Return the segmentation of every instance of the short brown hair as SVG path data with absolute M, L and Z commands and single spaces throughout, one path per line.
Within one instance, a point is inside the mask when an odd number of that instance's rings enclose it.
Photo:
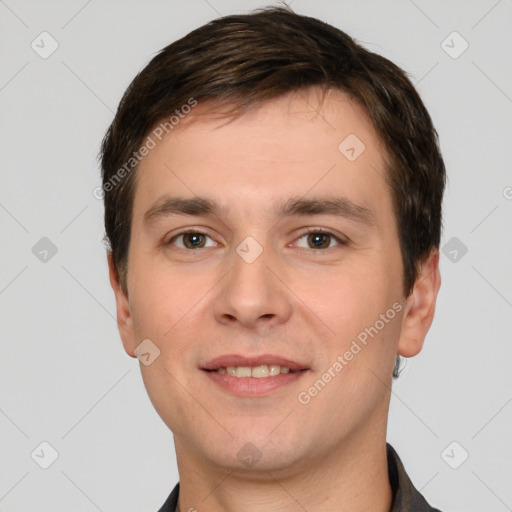
M 391 188 L 403 263 L 403 288 L 406 298 L 410 293 L 418 275 L 419 266 L 440 243 L 442 199 L 445 185 L 445 169 L 438 143 L 438 138 L 430 117 L 416 90 L 403 70 L 385 58 L 365 49 L 344 32 L 315 18 L 297 14 L 287 7 L 268 7 L 249 14 L 225 16 L 209 22 L 161 50 L 134 79 L 123 96 L 114 119 L 102 142 L 101 159 L 104 194 L 106 239 L 122 286 L 126 293 L 126 278 L 136 166 L 112 187 L 113 179 L 138 150 L 151 129 L 193 98 L 197 101 L 208 100 L 234 107 L 229 114 L 235 116 L 266 101 L 296 90 L 318 85 L 324 91 L 333 88 L 345 92 L 363 107 L 387 150 L 387 178 Z

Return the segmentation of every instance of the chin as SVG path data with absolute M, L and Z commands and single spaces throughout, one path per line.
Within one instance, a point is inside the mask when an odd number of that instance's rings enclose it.
M 282 435 L 269 434 L 277 423 L 273 422 L 272 428 L 268 429 L 253 429 L 249 428 L 241 429 L 231 438 L 224 437 L 207 445 L 200 441 L 202 446 L 198 446 L 198 451 L 203 453 L 212 463 L 220 468 L 232 470 L 241 476 L 245 474 L 254 476 L 261 473 L 261 478 L 267 480 L 269 476 L 268 472 L 282 471 L 288 471 L 292 468 L 296 468 L 296 464 L 306 456 L 304 439 L 298 439 L 290 434 L 290 429 L 283 429 Z

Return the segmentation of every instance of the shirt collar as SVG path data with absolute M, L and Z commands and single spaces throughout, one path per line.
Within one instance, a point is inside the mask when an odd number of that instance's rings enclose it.
M 393 494 L 393 500 L 390 512 L 441 512 L 431 507 L 417 489 L 415 488 L 406 472 L 402 462 L 398 455 L 391 445 L 386 445 L 387 451 L 388 469 L 389 479 Z

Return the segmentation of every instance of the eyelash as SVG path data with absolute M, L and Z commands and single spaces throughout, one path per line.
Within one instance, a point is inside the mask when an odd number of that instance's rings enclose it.
M 338 242 L 339 246 L 343 246 L 348 244 L 348 240 L 345 240 L 336 235 L 332 232 L 328 230 L 321 228 L 316 228 L 312 227 L 314 228 L 307 228 L 305 232 L 296 240 L 298 240 L 309 234 L 323 234 L 328 235 Z M 328 249 L 316 249 L 318 250 L 322 250 L 324 251 Z M 332 248 L 327 248 L 330 249 Z
M 348 245 L 348 240 L 345 240 L 339 237 L 330 231 L 322 228 L 316 228 L 308 228 L 295 240 L 299 240 L 304 237 L 310 234 L 322 234 L 327 235 L 333 238 L 340 246 L 344 246 Z M 181 236 L 189 234 L 197 234 L 212 238 L 209 234 L 203 231 L 199 230 L 189 230 L 187 231 L 183 231 L 173 236 L 172 238 L 165 242 L 165 245 L 170 245 L 177 239 Z M 335 247 L 329 247 L 325 248 L 309 248 L 317 251 L 325 251 L 329 249 L 333 249 Z M 178 247 L 178 249 L 189 250 L 187 251 L 198 250 L 196 249 L 191 249 Z

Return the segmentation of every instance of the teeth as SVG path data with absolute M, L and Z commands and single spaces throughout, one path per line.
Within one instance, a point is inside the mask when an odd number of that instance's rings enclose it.
M 281 371 L 281 367 L 278 365 L 269 365 L 269 375 L 272 376 L 278 375 Z
M 234 367 L 222 367 L 215 370 L 219 373 L 240 378 L 254 377 L 252 378 L 264 378 L 278 375 L 281 373 L 286 374 L 290 372 L 290 368 L 278 365 L 261 365 L 254 367 L 246 367 L 242 366 Z
M 269 367 L 266 365 L 256 367 L 252 368 L 251 375 L 253 377 L 257 378 L 261 378 L 268 377 L 269 375 Z
M 249 367 L 236 367 L 236 377 L 242 378 L 247 377 L 251 377 L 251 368 Z

